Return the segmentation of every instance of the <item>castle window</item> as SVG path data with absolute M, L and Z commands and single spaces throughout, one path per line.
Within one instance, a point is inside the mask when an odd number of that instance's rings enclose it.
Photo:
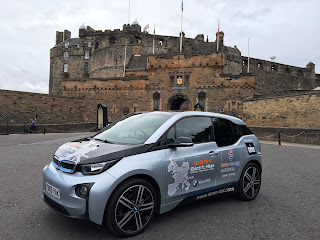
M 68 64 L 64 64 L 64 72 L 67 73 L 68 71 Z
M 96 42 L 95 46 L 95 50 L 99 48 L 99 42 Z
M 113 35 L 113 37 L 111 37 L 109 41 L 111 45 L 112 44 L 115 44 L 116 43 L 116 39 Z
M 185 75 L 185 86 L 189 86 L 189 81 L 190 83 L 189 79 L 190 81 L 190 76 L 189 75 Z
M 69 52 L 64 52 L 64 60 L 68 60 L 68 55 L 69 57 L 68 53 Z
M 262 67 L 262 63 L 260 61 L 257 65 L 258 68 L 261 68 Z
M 91 48 L 92 46 L 92 41 L 89 41 L 88 43 L 88 47 Z
M 201 104 L 201 110 L 204 111 L 205 107 L 206 93 L 203 91 L 202 91 L 198 93 L 198 102 L 200 106 Z
M 299 76 L 303 76 L 303 74 L 302 70 L 299 70 L 297 74 Z
M 84 72 L 86 73 L 90 72 L 88 70 L 88 62 L 85 62 L 84 68 Z
M 170 76 L 170 85 L 173 86 L 174 84 L 174 76 Z
M 89 59 L 89 51 L 85 51 L 84 59 Z
M 69 44 L 69 42 L 65 42 L 65 48 L 68 48 Z
M 247 65 L 247 60 L 243 60 L 242 63 L 243 66 Z
M 153 106 L 153 110 L 155 111 L 158 111 L 159 109 L 160 95 L 160 93 L 158 92 L 154 92 L 153 97 L 153 104 L 154 102 Z
M 160 47 L 161 46 L 163 45 L 163 41 L 161 39 L 159 42 Z
M 271 71 L 277 71 L 277 67 L 274 65 L 271 66 Z

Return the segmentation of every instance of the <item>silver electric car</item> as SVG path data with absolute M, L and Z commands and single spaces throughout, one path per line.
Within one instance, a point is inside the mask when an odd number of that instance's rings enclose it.
M 63 215 L 70 217 L 88 219 L 102 226 L 104 222 L 111 232 L 118 236 L 127 237 L 141 233 L 148 225 L 155 214 L 169 211 L 182 202 L 197 201 L 221 194 L 228 193 L 235 193 L 243 200 L 253 200 L 260 190 L 262 169 L 260 144 L 258 140 L 240 119 L 226 115 L 203 112 L 148 112 L 146 113 L 136 113 L 114 122 L 92 137 L 64 144 L 54 153 L 52 161 L 43 169 L 43 199 L 51 208 Z

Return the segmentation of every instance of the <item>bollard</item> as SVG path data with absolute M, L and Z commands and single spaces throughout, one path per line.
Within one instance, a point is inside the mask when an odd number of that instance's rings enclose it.
M 6 112 L 5 116 L 6 122 L 6 127 L 7 129 L 6 128 L 7 134 L 9 134 L 8 121 L 8 115 Z
M 280 130 L 278 130 L 277 134 L 278 132 L 278 144 L 281 145 L 281 139 L 280 134 Z

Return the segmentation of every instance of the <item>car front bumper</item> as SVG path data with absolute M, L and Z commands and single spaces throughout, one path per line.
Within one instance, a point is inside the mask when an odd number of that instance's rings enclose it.
M 73 218 L 88 219 L 98 224 L 102 225 L 105 207 L 109 197 L 113 189 L 111 186 L 115 182 L 115 178 L 106 172 L 96 175 L 86 176 L 79 172 L 74 173 L 72 174 L 63 172 L 55 168 L 51 162 L 50 164 L 45 167 L 43 171 L 43 183 L 42 190 L 44 202 L 57 212 L 65 216 Z M 80 197 L 76 195 L 75 190 L 76 186 L 80 184 L 84 184 L 87 183 L 93 183 L 89 193 L 89 197 L 86 199 Z M 46 182 L 60 191 L 60 198 L 48 192 L 46 188 Z

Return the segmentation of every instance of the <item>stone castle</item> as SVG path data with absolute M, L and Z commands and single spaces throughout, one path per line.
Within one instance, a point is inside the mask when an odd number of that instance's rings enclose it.
M 50 75 L 49 94 L 87 98 L 94 108 L 100 103 L 105 104 L 110 122 L 128 112 L 160 110 L 197 110 L 217 112 L 222 111 L 230 115 L 242 116 L 243 101 L 258 96 L 265 96 L 283 90 L 309 90 L 318 86 L 320 82 L 320 75 L 315 73 L 315 65 L 311 62 L 304 68 L 295 67 L 263 60 L 250 58 L 248 71 L 248 58 L 241 55 L 239 48 L 224 46 L 224 32 L 216 33 L 216 42 L 210 42 L 202 35 L 198 35 L 194 39 L 185 37 L 182 32 L 183 44 L 182 52 L 180 52 L 180 37 L 155 35 L 140 31 L 141 27 L 137 21 L 123 25 L 123 30 L 95 30 L 88 26 L 81 26 L 79 30 L 79 38 L 71 38 L 71 33 L 67 29 L 63 32 L 56 32 L 56 46 L 51 49 L 50 56 Z
M 320 85 L 320 74 L 315 74 L 315 65 L 310 62 L 303 68 L 286 65 L 260 59 L 248 58 L 242 55 L 238 48 L 224 46 L 224 32 L 216 32 L 216 41 L 211 42 L 201 34 L 193 38 L 188 38 L 182 33 L 182 48 L 180 52 L 180 37 L 155 35 L 141 31 L 141 27 L 136 20 L 131 24 L 124 24 L 122 30 L 95 30 L 88 26 L 81 26 L 79 30 L 79 38 L 71 38 L 71 31 L 56 32 L 56 44 L 50 51 L 50 67 L 49 94 L 28 93 L 4 90 L 0 90 L 0 114 L 8 113 L 11 123 L 20 125 L 36 116 L 41 124 L 71 124 L 90 123 L 102 128 L 105 124 L 131 112 L 161 110 L 190 110 L 220 112 L 240 117 L 253 126 L 276 126 L 300 128 L 319 128 L 320 91 L 311 91 Z

